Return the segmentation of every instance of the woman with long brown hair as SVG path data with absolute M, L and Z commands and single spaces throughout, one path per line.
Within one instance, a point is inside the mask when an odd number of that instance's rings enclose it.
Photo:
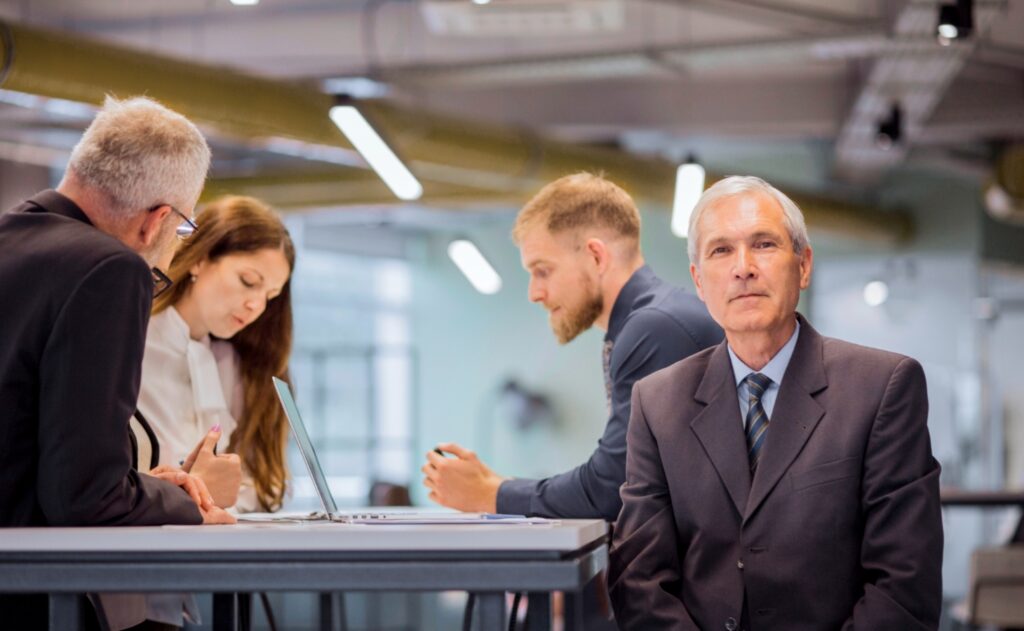
M 290 279 L 296 258 L 293 243 L 284 225 L 270 208 L 252 197 L 227 196 L 208 204 L 196 218 L 197 230 L 180 247 L 167 274 L 173 284 L 155 300 L 146 345 L 137 418 L 132 421 L 137 439 L 139 468 L 160 465 L 180 466 L 203 478 L 219 506 L 236 505 L 237 511 L 277 511 L 283 502 L 287 478 L 285 455 L 288 424 L 271 386 L 271 376 L 286 378 L 292 343 Z

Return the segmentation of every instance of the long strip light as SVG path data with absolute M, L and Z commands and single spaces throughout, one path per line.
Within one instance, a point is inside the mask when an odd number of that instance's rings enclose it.
M 422 196 L 423 188 L 421 184 L 407 167 L 377 133 L 356 107 L 349 105 L 338 105 L 331 108 L 329 112 L 330 118 L 384 182 L 399 199 L 409 201 L 418 199 Z
M 671 226 L 672 233 L 681 238 L 687 238 L 690 219 L 693 210 L 704 190 L 705 178 L 705 168 L 692 159 L 678 167 L 677 172 Z
M 448 255 L 477 291 L 487 295 L 495 294 L 501 289 L 502 283 L 501 277 L 486 259 L 474 243 L 466 239 L 455 239 L 448 246 Z

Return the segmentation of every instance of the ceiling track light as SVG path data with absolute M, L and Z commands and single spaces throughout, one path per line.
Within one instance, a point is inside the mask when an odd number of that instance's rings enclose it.
M 902 108 L 898 102 L 892 105 L 888 116 L 878 122 L 876 137 L 876 145 L 883 150 L 888 150 L 902 141 L 903 131 L 902 112 Z
M 704 190 L 706 173 L 704 168 L 691 153 L 684 163 L 677 168 L 676 182 L 671 221 L 671 229 L 673 234 L 681 238 L 687 238 L 690 218 L 696 204 Z
M 973 0 L 955 0 L 957 1 L 939 5 L 938 21 L 936 27 L 936 36 L 939 43 L 944 46 L 950 46 L 954 40 L 963 39 L 970 36 L 973 31 L 974 16 L 973 11 Z
M 499 274 L 484 256 L 477 246 L 467 238 L 459 238 L 450 242 L 447 251 L 451 259 L 475 289 L 482 294 L 489 295 L 497 293 L 502 288 L 502 280 Z
M 355 105 L 345 103 L 332 107 L 329 112 L 329 117 L 364 159 L 398 198 L 404 201 L 418 200 L 423 194 L 423 186 L 413 174 L 367 120 Z

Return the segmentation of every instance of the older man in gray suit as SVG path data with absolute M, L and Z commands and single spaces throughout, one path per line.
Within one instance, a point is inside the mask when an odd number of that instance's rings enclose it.
M 927 425 L 927 396 L 923 370 L 914 359 L 821 336 L 796 311 L 800 291 L 809 286 L 813 257 L 800 209 L 787 197 L 757 177 L 732 177 L 715 184 L 701 197 L 690 222 L 689 257 L 697 292 L 726 333 L 726 341 L 639 381 L 633 390 L 625 484 L 611 555 L 610 592 L 621 629 L 789 631 L 896 631 L 937 629 L 941 602 L 942 530 L 938 492 L 939 466 L 932 456 Z

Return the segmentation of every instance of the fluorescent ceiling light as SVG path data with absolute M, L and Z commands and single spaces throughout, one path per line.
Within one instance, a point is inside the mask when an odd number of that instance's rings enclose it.
M 398 198 L 407 201 L 419 199 L 423 192 L 423 187 L 407 167 L 387 145 L 362 115 L 356 107 L 349 105 L 339 105 L 331 108 L 329 115 L 332 120 L 367 162 Z
M 464 239 L 458 239 L 451 242 L 448 247 L 448 255 L 477 291 L 489 295 L 497 293 L 501 288 L 502 284 L 501 277 L 485 258 L 478 248 L 471 241 Z
M 671 230 L 677 237 L 687 238 L 690 217 L 697 202 L 704 190 L 705 176 L 705 169 L 698 163 L 691 161 L 679 166 L 677 172 L 673 211 L 671 221 Z
M 260 0 L 230 0 L 232 5 L 239 6 L 253 6 L 258 4 Z

